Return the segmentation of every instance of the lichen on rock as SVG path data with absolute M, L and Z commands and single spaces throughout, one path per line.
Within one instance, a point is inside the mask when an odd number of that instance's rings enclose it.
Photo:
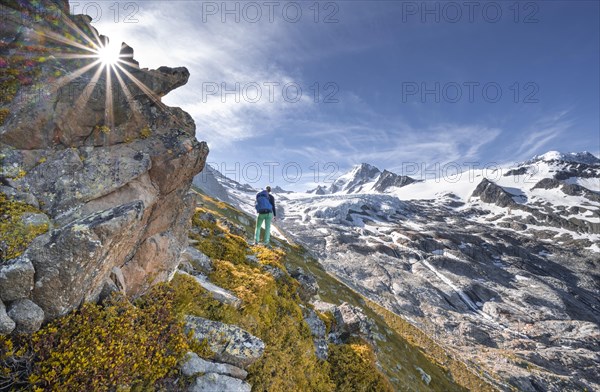
M 2 90 L 0 133 L 2 227 L 0 231 L 2 246 L 2 265 L 17 265 L 15 258 L 23 254 L 34 270 L 35 282 L 7 294 L 4 286 L 13 287 L 11 275 L 0 271 L 3 287 L 1 295 L 8 309 L 13 301 L 26 299 L 42 308 L 45 322 L 77 308 L 83 302 L 97 300 L 115 268 L 122 272 L 122 288 L 129 297 L 138 297 L 154 284 L 171 277 L 179 263 L 181 251 L 187 247 L 187 231 L 193 208 L 188 195 L 193 176 L 203 169 L 208 152 L 206 143 L 196 141 L 194 120 L 181 109 L 166 107 L 160 99 L 174 89 L 186 84 L 189 77 L 188 69 L 161 67 L 155 70 L 141 69 L 133 58 L 133 49 L 123 43 L 124 63 L 113 69 L 95 61 L 82 46 L 87 46 L 92 51 L 108 38 L 98 35 L 87 16 L 69 15 L 67 1 L 40 0 L 34 7 L 28 3 L 9 1 L 0 5 L 3 22 L 0 28 L 0 51 L 3 61 L 0 67 Z M 13 274 L 16 279 L 23 279 L 24 274 Z

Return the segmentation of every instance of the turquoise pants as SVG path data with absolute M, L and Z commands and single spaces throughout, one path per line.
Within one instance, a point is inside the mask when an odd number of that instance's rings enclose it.
M 265 223 L 265 230 L 264 243 L 269 245 L 270 237 L 270 230 L 271 222 L 273 215 L 272 213 L 260 213 L 257 218 L 255 232 L 255 242 L 258 244 L 260 240 L 260 234 L 261 228 L 263 224 L 263 220 Z

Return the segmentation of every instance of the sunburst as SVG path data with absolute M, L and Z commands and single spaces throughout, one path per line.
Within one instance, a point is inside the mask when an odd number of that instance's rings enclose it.
M 91 37 L 87 34 L 65 14 L 61 12 L 61 20 L 66 28 L 61 33 L 45 28 L 38 29 L 37 33 L 47 39 L 68 46 L 80 53 L 53 53 L 54 57 L 66 60 L 87 60 L 84 65 L 61 77 L 53 83 L 51 89 L 55 92 L 71 82 L 89 72 L 94 72 L 84 90 L 88 94 L 81 94 L 73 105 L 72 114 L 77 116 L 88 102 L 103 72 L 105 76 L 105 114 L 104 125 L 111 129 L 114 128 L 113 79 L 117 81 L 117 85 L 123 90 L 127 102 L 137 118 L 134 108 L 133 96 L 127 82 L 131 82 L 145 94 L 161 109 L 173 119 L 176 124 L 181 122 L 170 113 L 169 108 L 161 102 L 161 98 L 133 74 L 133 69 L 139 69 L 137 63 L 133 62 L 131 55 L 121 55 L 121 45 L 112 44 L 107 37 L 99 36 L 93 28 L 88 30 L 92 33 Z

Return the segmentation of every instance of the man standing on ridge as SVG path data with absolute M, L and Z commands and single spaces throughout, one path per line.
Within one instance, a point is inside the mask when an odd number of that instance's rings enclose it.
M 264 244 L 269 246 L 270 238 L 270 232 L 271 220 L 275 218 L 276 214 L 275 201 L 274 197 L 271 193 L 271 187 L 267 186 L 263 191 L 257 193 L 255 205 L 258 215 L 256 223 L 255 234 L 255 244 L 259 244 L 260 240 L 260 232 L 264 220 L 265 223 L 265 229 Z

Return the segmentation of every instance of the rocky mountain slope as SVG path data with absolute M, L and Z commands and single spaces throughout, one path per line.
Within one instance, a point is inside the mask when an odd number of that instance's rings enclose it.
M 123 43 L 121 51 L 122 62 L 115 66 L 107 66 L 98 59 L 97 50 L 106 40 L 90 25 L 90 17 L 68 14 L 68 2 L 43 0 L 39 2 L 3 1 L 0 7 L 3 20 L 0 29 L 2 92 L 0 99 L 0 139 L 2 219 L 11 221 L 0 233 L 0 332 L 32 332 L 43 322 L 64 315 L 87 301 L 95 301 L 113 291 L 121 291 L 132 297 L 140 296 L 152 284 L 167 279 L 177 268 L 180 254 L 187 243 L 187 231 L 193 207 L 188 194 L 193 176 L 203 168 L 208 151 L 206 144 L 196 141 L 194 120 L 181 109 L 166 107 L 161 101 L 162 96 L 186 83 L 189 76 L 187 69 L 162 67 L 156 70 L 141 69 L 133 57 L 133 50 Z
M 600 266 L 598 261 L 600 238 L 600 160 L 589 153 L 561 154 L 552 152 L 513 167 L 491 170 L 472 170 L 452 179 L 432 179 L 379 191 L 372 186 L 380 174 L 378 169 L 363 165 L 340 178 L 334 194 L 281 194 L 278 199 L 284 221 L 278 223 L 284 231 L 313 251 L 325 269 L 362 294 L 407 320 L 466 362 L 480 367 L 500 389 L 567 391 L 599 389 L 600 349 Z

